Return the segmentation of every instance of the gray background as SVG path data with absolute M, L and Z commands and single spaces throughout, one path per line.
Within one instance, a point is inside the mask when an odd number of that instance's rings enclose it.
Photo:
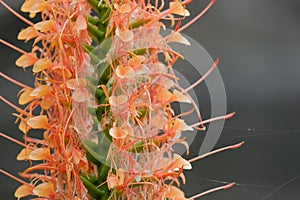
M 216 186 L 223 185 L 219 182 L 237 182 L 237 186 L 229 190 L 216 193 L 202 198 L 204 200 L 263 200 L 296 200 L 300 199 L 300 133 L 299 117 L 300 113 L 300 88 L 300 70 L 299 66 L 300 42 L 300 0 L 264 0 L 223 0 L 216 3 L 206 16 L 184 32 L 204 46 L 213 58 L 220 58 L 219 69 L 223 77 L 227 94 L 228 110 L 238 112 L 235 117 L 227 121 L 221 137 L 216 146 L 220 147 L 242 141 L 247 142 L 241 149 L 225 152 L 194 163 L 191 171 L 186 173 L 188 182 L 183 187 L 188 197 Z M 27 84 L 32 84 L 30 70 L 24 71 L 14 66 L 14 60 L 20 55 L 7 47 L 0 45 L 1 71 Z M 20 147 L 0 137 L 0 167 L 16 175 L 25 168 L 26 164 L 15 160 L 15 156 L 19 152 Z M 18 31 L 26 25 L 18 20 L 0 6 L 0 37 L 9 41 L 26 50 L 29 47 L 15 40 Z M 14 119 L 11 115 L 12 109 L 0 102 L 1 114 L 0 122 L 1 126 L 1 131 L 16 138 L 21 138 L 21 134 L 13 123 Z M 13 199 L 13 189 L 17 187 L 18 183 L 0 174 L 0 199 L 8 200 Z M 0 78 L 1 94 L 16 104 L 16 95 L 19 88 Z M 209 99 L 205 94 L 205 86 L 200 86 L 199 91 L 203 116 L 209 116 Z M 205 133 L 199 133 L 191 148 L 191 157 L 196 155 Z M 195 1 L 189 8 L 193 16 L 207 1 Z M 36 136 L 41 133 L 31 133 Z

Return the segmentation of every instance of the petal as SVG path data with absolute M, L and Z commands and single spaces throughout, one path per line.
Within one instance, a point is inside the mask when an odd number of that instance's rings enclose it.
M 115 188 L 116 185 L 117 187 L 119 180 L 119 179 L 116 175 L 112 174 L 110 174 L 107 178 L 107 185 L 109 189 L 111 189 Z
M 24 2 L 21 7 L 21 11 L 24 12 L 29 12 L 31 8 L 34 4 L 38 3 L 39 0 L 28 0 Z
M 77 89 L 73 92 L 72 97 L 73 100 L 79 103 L 85 102 L 89 97 L 89 93 L 88 89 L 84 88 L 80 88 L 78 89 Z
M 121 6 L 116 3 L 115 2 L 114 6 L 116 9 L 117 10 L 121 13 L 121 14 L 130 12 L 131 10 L 131 6 L 128 4 L 122 4 Z
M 25 135 L 31 128 L 31 127 L 27 125 L 26 121 L 22 120 L 20 121 L 22 122 L 20 122 L 18 127 L 20 131 L 22 131 Z
M 29 155 L 32 151 L 32 149 L 27 148 L 23 148 L 19 154 L 18 154 L 16 159 L 20 161 L 23 160 L 28 160 L 29 156 Z
M 84 16 L 80 14 L 76 20 L 76 21 L 75 25 L 76 29 L 80 31 L 80 30 L 84 30 L 87 29 L 87 24 L 86 19 L 83 17 Z
M 30 95 L 33 90 L 31 89 L 26 88 L 21 91 L 22 92 L 20 96 L 19 97 L 19 104 L 22 105 L 26 104 L 32 101 L 35 97 L 30 96 Z
M 42 100 L 41 102 L 40 100 L 40 105 L 42 109 L 47 110 L 55 103 L 56 99 L 54 97 L 50 96 L 45 96 Z
M 48 58 L 43 58 L 39 60 L 34 64 L 32 72 L 33 71 L 35 73 L 37 73 L 44 70 L 45 69 L 51 68 L 52 64 L 51 60 Z
M 178 2 L 171 2 L 169 3 L 169 7 L 171 11 L 171 13 L 183 16 L 188 16 L 190 15 L 189 11 L 184 8 L 182 4 L 183 3 L 181 3 L 177 1 Z
M 186 95 L 182 94 L 183 93 L 175 89 L 173 92 L 173 96 L 174 100 L 179 101 L 177 102 L 187 103 L 191 103 L 191 101 Z
M 121 128 L 114 126 L 116 127 L 112 127 L 109 131 L 109 133 L 113 138 L 117 139 L 121 139 L 126 137 L 127 135 Z
M 68 79 L 72 77 L 72 75 L 71 71 L 66 68 L 66 67 L 61 64 L 59 64 L 57 65 L 51 69 L 56 72 L 59 76 L 64 77 Z
M 31 92 L 30 96 L 37 98 L 44 96 L 51 95 L 50 88 L 50 87 L 46 85 L 42 85 L 36 88 Z
M 131 30 L 127 30 L 123 31 L 118 28 L 116 30 L 116 34 L 123 42 L 127 42 L 132 40 L 134 36 L 133 32 Z
M 24 54 L 19 57 L 16 61 L 15 63 L 17 66 L 25 68 L 33 65 L 38 59 L 37 59 L 35 54 L 33 53 L 26 53 L 28 54 Z
M 112 106 L 119 106 L 128 102 L 128 97 L 125 95 L 119 95 L 118 97 L 114 96 L 109 97 L 109 102 L 111 105 Z
M 17 39 L 19 40 L 23 40 L 27 41 L 38 36 L 39 34 L 39 33 L 34 27 L 30 26 L 31 27 L 28 27 L 19 32 L 18 37 Z
M 46 21 L 42 21 L 35 24 L 34 27 L 41 32 L 48 32 L 55 33 L 56 31 L 56 25 L 54 20 L 44 20 Z
M 178 188 L 174 186 L 170 186 L 167 191 L 166 193 L 166 197 L 169 199 L 176 200 L 187 200 L 184 195 L 183 191 L 182 191 Z
M 88 161 L 86 157 L 82 157 L 79 163 L 78 164 L 78 168 L 82 170 L 83 172 L 87 172 L 89 169 L 89 165 Z
M 33 193 L 39 197 L 48 197 L 54 195 L 55 195 L 54 187 L 52 183 L 48 182 L 46 182 L 41 184 L 40 184 L 33 189 Z
M 85 79 L 81 78 L 77 78 L 75 79 L 71 79 L 67 81 L 67 87 L 70 89 L 74 90 L 78 88 L 82 88 L 86 87 L 87 83 Z
M 164 91 L 157 94 L 156 99 L 160 102 L 164 102 L 162 103 L 169 102 L 170 102 L 173 96 L 171 92 L 168 90 L 164 90 Z
M 138 66 L 144 61 L 145 61 L 146 58 L 143 56 L 137 55 L 139 56 L 134 56 L 128 61 L 128 65 L 134 66 L 132 67 Z
M 80 161 L 82 156 L 81 151 L 80 151 L 76 149 L 75 149 L 73 150 L 72 151 L 72 156 L 71 156 L 73 160 L 74 164 L 76 164 L 77 165 Z
M 119 78 L 126 79 L 131 79 L 135 77 L 135 73 L 132 67 L 128 66 L 126 66 L 118 65 L 116 69 L 116 74 Z
M 174 124 L 173 128 L 177 130 L 182 132 L 185 131 L 193 131 L 194 129 L 192 127 L 187 125 L 184 121 L 185 120 L 182 120 L 178 118 L 176 118 Z
M 31 7 L 29 12 L 32 14 L 33 14 L 43 11 L 45 9 L 50 9 L 49 3 L 43 0 L 37 0 L 40 1 L 36 3 Z
M 27 122 L 27 126 L 28 125 L 33 128 L 36 129 L 47 129 L 49 127 L 48 120 L 47 116 L 45 115 L 41 115 L 39 116 L 34 117 L 30 118 Z
M 46 160 L 50 158 L 50 149 L 48 148 L 38 148 L 34 150 L 29 154 L 29 159 L 32 160 L 36 160 L 34 161 L 41 160 Z
M 19 199 L 20 198 L 22 198 L 33 194 L 33 186 L 26 185 L 22 185 L 18 187 L 14 194 L 15 197 Z
M 168 43 L 175 42 L 187 45 L 191 45 L 189 41 L 178 32 L 172 32 L 171 34 L 167 39 L 167 41 Z
M 170 166 L 171 169 L 178 169 L 184 167 L 182 168 L 188 170 L 192 169 L 192 167 L 190 163 L 179 155 L 178 154 L 174 154 L 173 160 Z

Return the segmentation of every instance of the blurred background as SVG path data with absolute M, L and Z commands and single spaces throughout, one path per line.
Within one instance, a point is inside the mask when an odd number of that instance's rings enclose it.
M 241 141 L 245 141 L 245 145 L 241 148 L 233 151 L 227 151 L 193 163 L 193 170 L 186 172 L 187 182 L 183 187 L 187 197 L 192 196 L 200 192 L 231 182 L 236 182 L 236 186 L 229 190 L 215 193 L 201 198 L 206 200 L 300 200 L 300 125 L 299 121 L 300 111 L 300 66 L 299 62 L 300 54 L 300 0 L 287 0 L 283 1 L 275 0 L 228 0 L 224 1 L 217 1 L 213 8 L 200 20 L 183 32 L 197 41 L 209 52 L 213 59 L 220 58 L 219 70 L 222 75 L 227 95 L 227 111 L 237 111 L 236 117 L 226 121 L 222 134 L 215 148 L 226 146 Z M 28 85 L 32 85 L 32 72 L 17 68 L 14 63 L 19 54 L 0 43 L 0 68 L 2 72 Z M 27 26 L 10 13 L 0 6 L 0 37 L 25 50 L 29 50 L 30 46 L 16 40 L 18 31 Z M 17 145 L 0 137 L 0 168 L 17 175 L 18 171 L 24 170 L 28 163 L 20 162 L 14 160 L 21 148 Z M 22 134 L 14 123 L 15 118 L 10 114 L 15 111 L 0 101 L 1 114 L 0 123 L 1 131 L 15 138 L 22 139 Z M 13 199 L 13 191 L 19 184 L 0 173 L 0 199 L 8 200 Z M 17 105 L 16 96 L 20 88 L 0 78 L 0 94 Z M 191 148 L 191 157 L 196 156 L 200 145 L 206 133 L 200 131 Z M 194 1 L 188 8 L 194 17 L 208 1 Z M 209 99 L 204 95 L 200 105 L 202 109 L 203 115 L 209 115 Z M 19 11 L 20 5 L 19 1 L 5 1 Z M 205 85 L 198 88 L 200 92 L 205 90 Z

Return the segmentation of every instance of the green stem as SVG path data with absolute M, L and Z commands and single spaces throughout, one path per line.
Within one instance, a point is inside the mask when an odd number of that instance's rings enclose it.
M 97 26 L 99 23 L 99 18 L 97 18 L 89 16 L 88 18 L 88 22 L 92 24 Z
M 105 191 L 101 190 L 94 185 L 89 180 L 82 176 L 80 176 L 80 178 L 87 189 L 88 190 L 88 194 L 92 196 L 94 198 L 98 198 L 105 194 Z
M 89 22 L 88 23 L 88 31 L 91 37 L 95 38 L 93 39 L 95 40 L 99 43 L 102 39 L 104 37 L 105 33 L 99 30 L 98 29 L 98 28 Z

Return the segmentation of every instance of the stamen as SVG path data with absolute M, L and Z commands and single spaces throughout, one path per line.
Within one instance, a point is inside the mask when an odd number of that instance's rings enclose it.
M 219 62 L 219 61 L 218 57 L 216 60 L 209 70 L 197 81 L 183 91 L 183 93 L 185 93 L 192 89 L 198 85 L 206 79 L 217 66 Z
M 198 122 L 198 123 L 192 125 L 190 126 L 194 128 L 200 125 L 202 125 L 215 121 L 224 119 L 225 120 L 230 118 L 234 116 L 235 114 L 235 112 L 233 112 L 224 116 L 220 116 L 206 120 Z
M 196 200 L 194 199 L 199 198 L 208 194 L 221 190 L 226 190 L 234 186 L 235 184 L 235 182 L 231 183 L 226 185 L 211 189 L 202 193 L 196 195 L 188 199 L 189 200 Z
M 18 13 L 5 3 L 1 0 L 0 1 L 0 3 L 9 11 L 18 18 L 22 21 L 26 23 L 31 26 L 32 26 L 35 24 L 33 23 L 22 16 Z
M 31 87 L 19 82 L 16 80 L 8 76 L 1 72 L 0 71 L 0 76 L 13 83 L 21 87 L 25 88 L 32 89 Z
M 15 143 L 20 145 L 21 146 L 26 147 L 28 146 L 23 143 L 5 134 L 1 132 L 0 131 L 0 136 L 9 140 Z
M 187 28 L 199 19 L 213 6 L 216 1 L 217 0 L 211 0 L 209 4 L 195 17 L 190 21 L 179 29 L 178 28 L 178 32 L 181 32 Z M 184 4 L 182 5 L 190 3 L 190 0 L 188 0 L 182 3 Z M 188 3 L 185 3 L 186 2 Z
M 2 173 L 7 176 L 21 183 L 22 184 L 30 186 L 32 186 L 32 185 L 22 180 L 7 172 L 1 169 L 0 168 L 0 173 Z
M 22 54 L 27 54 L 27 52 L 13 45 L 8 42 L 7 42 L 2 39 L 0 39 L 0 43 L 4 44 L 5 45 L 18 52 Z
M 187 161 L 191 163 L 204 158 L 217 153 L 228 150 L 232 149 L 236 149 L 241 147 L 245 142 L 243 141 L 237 144 L 221 148 L 207 153 L 191 159 Z
M 29 114 L 20 108 L 16 106 L 6 99 L 4 97 L 0 96 L 0 100 L 7 104 L 8 105 L 13 108 L 20 113 L 26 116 L 30 115 Z

